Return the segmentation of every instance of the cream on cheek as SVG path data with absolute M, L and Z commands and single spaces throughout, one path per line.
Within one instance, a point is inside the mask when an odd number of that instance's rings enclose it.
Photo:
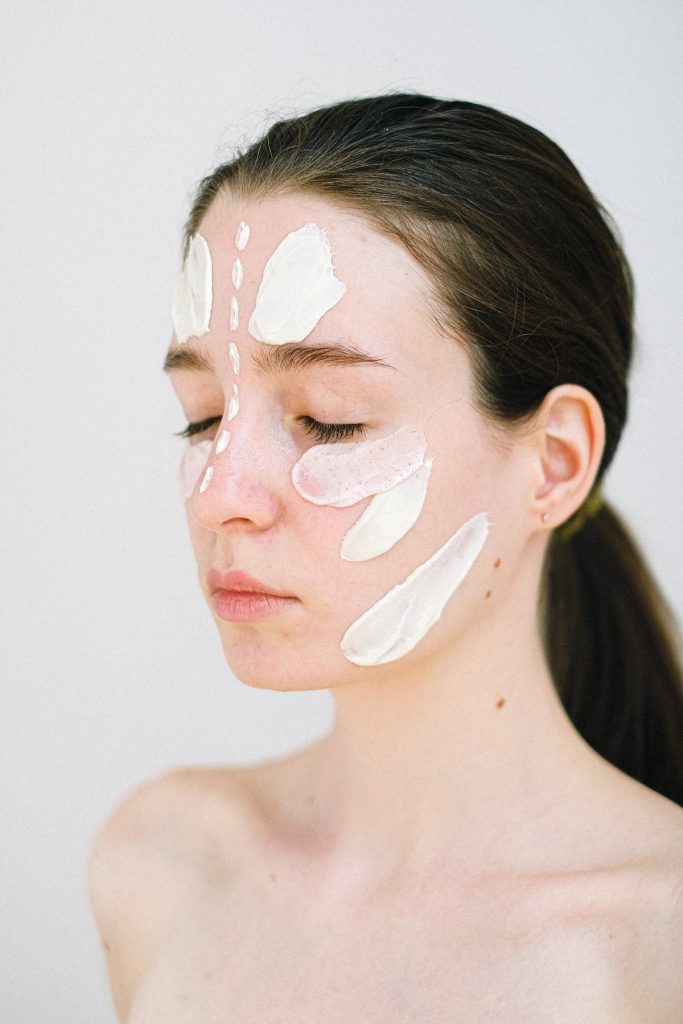
M 349 626 L 341 641 L 341 649 L 348 660 L 357 665 L 368 666 L 382 664 L 396 660 L 412 650 L 439 619 L 446 604 L 469 571 L 483 546 L 489 529 L 488 516 L 482 512 L 471 518 L 439 549 L 404 580 L 387 593 Z
M 211 440 L 205 440 L 186 447 L 181 458 L 178 475 L 178 481 L 180 493 L 183 500 L 187 501 L 192 493 L 209 457 L 213 443 Z
M 341 547 L 341 559 L 349 561 L 360 561 L 372 559 L 386 552 L 398 542 L 414 524 L 419 516 L 423 506 L 433 460 L 426 460 L 415 472 L 386 492 L 375 495 L 360 517 L 344 536 Z
M 192 237 L 182 271 L 178 277 L 172 299 L 172 320 L 178 342 L 182 344 L 190 337 L 200 337 L 208 332 L 212 305 L 212 262 L 208 244 L 202 235 L 196 234 Z
M 313 329 L 323 315 L 339 301 L 346 291 L 346 285 L 334 276 L 330 245 L 324 232 L 316 224 L 309 224 L 287 235 L 274 251 L 266 263 L 248 328 L 250 335 L 258 341 L 273 344 L 302 341 Z
M 387 491 L 410 476 L 422 465 L 426 448 L 426 438 L 415 426 L 407 425 L 385 438 L 353 444 L 321 444 L 308 449 L 293 467 L 291 474 L 292 483 L 300 495 L 313 504 L 340 507 L 351 506 L 366 497 Z

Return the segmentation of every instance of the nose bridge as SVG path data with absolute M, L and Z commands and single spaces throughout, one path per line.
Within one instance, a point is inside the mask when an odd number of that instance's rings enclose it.
M 283 489 L 289 482 L 289 468 L 284 465 L 284 452 L 277 456 L 276 447 L 267 442 L 263 414 L 254 409 L 251 415 L 241 408 L 237 413 L 230 405 L 217 431 L 215 438 L 189 500 L 191 514 L 203 524 L 214 530 L 231 520 L 248 520 L 262 528 L 276 517 L 283 494 Z

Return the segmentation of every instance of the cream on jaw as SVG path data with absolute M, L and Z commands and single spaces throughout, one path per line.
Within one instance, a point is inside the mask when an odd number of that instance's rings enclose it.
M 308 449 L 292 468 L 291 479 L 298 493 L 313 504 L 348 507 L 369 496 L 387 491 L 414 473 L 423 462 L 427 439 L 415 426 L 407 425 L 385 438 L 353 444 L 320 444 Z
M 349 661 L 360 666 L 370 666 L 394 661 L 412 650 L 438 620 L 447 602 L 468 573 L 484 544 L 489 528 L 488 516 L 483 512 L 477 514 L 468 521 L 438 550 L 403 581 L 392 589 L 349 626 L 341 641 L 341 650 Z
M 368 560 L 386 552 L 398 542 L 414 524 L 419 516 L 423 506 L 433 460 L 427 460 L 409 477 L 387 491 L 375 495 L 362 514 L 344 536 L 341 548 L 341 558 L 350 561 Z
M 323 315 L 339 301 L 346 291 L 346 286 L 334 276 L 330 245 L 324 232 L 316 224 L 308 224 L 284 238 L 267 261 L 248 328 L 249 332 L 256 340 L 272 344 L 302 341 L 313 329 Z
M 200 337 L 208 332 L 212 305 L 212 262 L 208 244 L 202 235 L 195 234 L 191 240 L 183 268 L 177 279 L 172 301 L 172 320 L 178 343 L 185 343 L 189 337 Z
M 205 440 L 188 446 L 184 449 L 179 468 L 178 477 L 179 488 L 183 501 L 189 499 L 210 454 L 212 446 L 212 440 Z

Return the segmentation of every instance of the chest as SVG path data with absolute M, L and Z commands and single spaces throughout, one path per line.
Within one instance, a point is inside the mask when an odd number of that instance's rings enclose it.
M 245 891 L 240 898 L 208 895 L 184 904 L 144 974 L 127 1024 L 321 1024 L 476 1024 L 545 1024 L 551 1020 L 629 1024 L 641 1020 L 620 951 L 617 921 L 560 921 L 553 916 L 521 913 L 507 900 L 487 904 L 419 898 L 365 906 L 362 913 L 348 911 L 342 906 L 316 906 L 315 893 L 279 894 L 276 899 Z

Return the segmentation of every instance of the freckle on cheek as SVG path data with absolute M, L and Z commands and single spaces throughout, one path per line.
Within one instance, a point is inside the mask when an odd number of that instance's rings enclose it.
M 496 701 L 496 706 L 497 708 L 501 708 L 505 703 L 505 698 L 501 697 Z
M 485 595 L 486 600 L 487 599 L 491 597 L 492 591 L 490 590 L 488 590 Z
M 501 559 L 500 557 L 496 559 L 494 563 L 494 568 L 498 569 L 497 568 L 501 565 Z

